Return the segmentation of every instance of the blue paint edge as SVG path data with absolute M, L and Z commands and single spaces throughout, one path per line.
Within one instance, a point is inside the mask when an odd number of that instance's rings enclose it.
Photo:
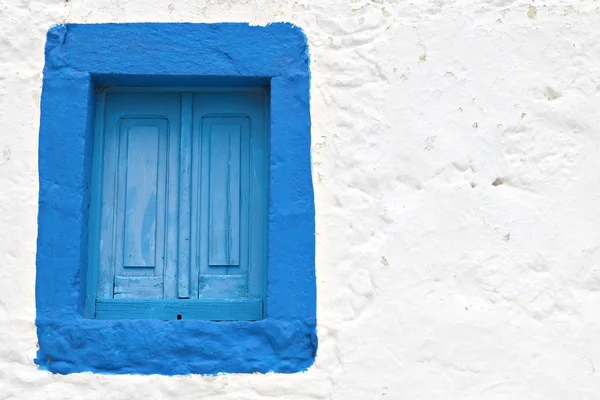
M 35 362 L 41 369 L 62 374 L 85 372 L 116 374 L 162 374 L 166 375 L 270 372 L 291 373 L 307 370 L 313 363 L 317 352 L 314 205 L 310 157 L 310 72 L 307 40 L 301 29 L 289 23 L 277 23 L 262 27 L 233 23 L 211 24 L 177 24 L 142 23 L 138 24 L 71 24 L 52 27 L 47 34 L 39 138 L 39 204 L 36 267 L 36 321 L 39 348 Z M 253 86 L 258 82 L 269 82 L 271 91 L 268 271 L 266 319 L 254 322 L 166 321 L 146 320 L 96 320 L 84 317 L 88 251 L 88 229 L 96 92 L 100 87 L 114 85 L 181 86 Z

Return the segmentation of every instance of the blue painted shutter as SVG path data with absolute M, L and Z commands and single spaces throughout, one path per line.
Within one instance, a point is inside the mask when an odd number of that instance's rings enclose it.
M 172 94 L 109 94 L 106 101 L 102 194 L 102 205 L 100 229 L 100 271 L 99 298 L 144 298 L 161 299 L 173 291 L 169 277 L 176 261 L 172 249 L 178 228 L 171 212 L 176 197 L 178 156 L 174 149 L 178 148 L 179 136 L 180 95 Z
M 109 94 L 106 100 L 100 232 L 100 274 L 96 310 L 97 318 L 156 318 L 171 319 L 184 314 L 186 318 L 215 319 L 256 319 L 262 315 L 266 284 L 267 156 L 267 131 L 265 123 L 265 94 L 258 91 L 241 93 Z
M 192 212 L 195 236 L 195 256 L 198 261 L 198 298 L 226 299 L 264 298 L 266 282 L 266 264 L 267 176 L 267 141 L 264 110 L 264 93 L 253 93 L 198 93 L 194 99 L 194 156 L 196 177 L 193 181 L 199 185 L 195 189 Z

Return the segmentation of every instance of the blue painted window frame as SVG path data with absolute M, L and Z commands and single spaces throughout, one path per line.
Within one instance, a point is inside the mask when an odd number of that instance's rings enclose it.
M 307 40 L 301 29 L 285 22 L 259 27 L 243 24 L 174 24 L 142 23 L 138 24 L 71 24 L 52 27 L 47 34 L 39 139 L 39 203 L 36 272 L 36 320 L 39 348 L 35 362 L 43 369 L 62 374 L 87 371 L 105 373 L 173 374 L 235 372 L 275 372 L 292 373 L 307 369 L 314 361 L 317 349 L 314 214 L 314 203 L 310 155 L 310 75 Z M 264 320 L 218 322 L 194 320 L 169 321 L 151 320 L 96 320 L 85 316 L 85 304 L 88 264 L 88 226 L 90 210 L 96 91 L 104 86 L 215 86 L 228 88 L 266 85 L 270 88 L 270 115 L 268 223 L 266 312 Z

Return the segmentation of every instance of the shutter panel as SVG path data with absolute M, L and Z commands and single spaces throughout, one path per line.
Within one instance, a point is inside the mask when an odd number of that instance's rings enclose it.
M 240 267 L 240 198 L 241 192 L 240 171 L 241 143 L 242 129 L 244 133 L 244 137 L 248 137 L 248 120 L 243 118 L 209 118 L 204 120 L 203 130 L 208 129 L 209 164 L 208 162 L 209 190 L 208 212 L 209 216 L 209 233 L 208 237 L 209 247 L 208 255 L 210 266 Z
M 107 97 L 103 190 L 100 257 L 101 261 L 100 298 L 129 299 L 161 299 L 165 297 L 165 280 L 167 260 L 167 242 L 169 229 L 167 216 L 170 188 L 169 170 L 177 164 L 177 157 L 169 153 L 172 136 L 178 133 L 178 95 L 154 95 L 148 96 L 117 94 Z M 174 231 L 172 220 L 170 230 Z
M 196 168 L 199 185 L 192 209 L 193 218 L 197 227 L 196 247 L 199 266 L 198 285 L 198 299 L 263 299 L 266 283 L 266 201 L 267 197 L 266 130 L 264 122 L 264 93 L 251 93 L 204 93 L 195 95 L 194 108 L 195 126 L 200 140 L 196 144 L 195 151 L 199 160 Z
M 201 198 L 201 237 L 205 263 L 201 267 L 201 275 L 199 279 L 199 297 L 225 299 L 244 298 L 248 296 L 247 256 L 248 248 L 248 231 L 247 227 L 248 209 L 248 171 L 249 135 L 250 120 L 245 117 L 208 117 L 202 119 L 203 179 Z
M 116 195 L 117 203 L 116 212 L 115 283 L 114 298 L 128 297 L 149 298 L 163 298 L 164 246 L 165 231 L 164 218 L 166 210 L 165 194 L 166 172 L 166 147 L 168 131 L 166 119 L 125 118 L 120 121 L 118 140 L 119 144 L 119 158 L 116 182 Z M 148 279 L 158 280 L 155 284 L 147 284 Z

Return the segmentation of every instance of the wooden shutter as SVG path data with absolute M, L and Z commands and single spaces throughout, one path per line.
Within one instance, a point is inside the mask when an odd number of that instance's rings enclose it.
M 240 299 L 263 298 L 266 284 L 266 268 L 267 172 L 267 140 L 265 122 L 265 99 L 263 93 L 203 93 L 194 95 L 194 122 L 196 128 L 194 154 L 197 187 L 192 206 L 196 234 L 195 239 L 196 257 L 198 261 L 198 297 L 202 299 Z
M 176 199 L 178 154 L 175 150 L 178 146 L 180 102 L 177 94 L 155 94 L 147 95 L 125 94 L 109 94 L 106 103 L 102 195 L 100 259 L 100 298 L 131 299 L 162 299 L 168 294 L 170 281 L 168 277 L 176 261 L 172 250 L 177 234 L 177 221 L 169 211 Z
M 265 122 L 266 98 L 263 90 L 235 93 L 210 92 L 194 93 L 117 93 L 107 95 L 104 123 L 100 236 L 100 276 L 96 306 L 96 318 L 186 318 L 229 320 L 236 319 L 260 319 L 263 315 L 263 301 L 266 290 L 266 235 L 268 179 L 267 150 L 267 128 Z

